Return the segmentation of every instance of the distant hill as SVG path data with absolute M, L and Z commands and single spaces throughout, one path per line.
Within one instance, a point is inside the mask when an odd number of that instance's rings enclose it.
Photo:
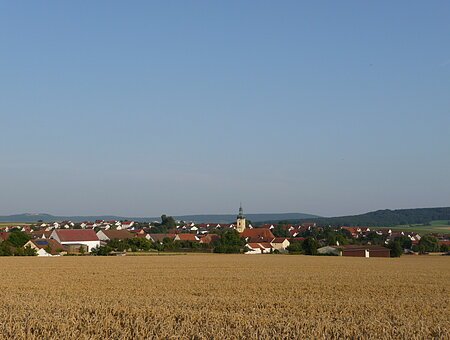
M 63 221 L 81 222 L 86 221 L 104 220 L 108 221 L 113 220 L 131 220 L 140 222 L 159 221 L 161 217 L 127 217 L 110 215 L 100 216 L 56 216 L 48 214 L 15 214 L 17 215 L 0 216 L 0 222 L 6 222 L 17 223 L 21 222 L 26 223 L 32 223 L 40 221 L 48 222 Z M 174 216 L 177 220 L 192 221 L 198 223 L 230 223 L 236 221 L 236 214 L 216 214 L 214 215 L 192 215 Z M 307 219 L 316 218 L 319 216 L 310 214 L 298 213 L 275 213 L 273 214 L 248 214 L 246 217 L 254 223 L 269 220 L 280 220 Z
M 300 213 L 246 214 L 247 218 L 255 224 L 270 223 L 276 223 L 280 221 L 287 221 L 291 223 L 297 223 L 315 221 L 318 225 L 349 226 L 389 226 L 426 223 L 437 220 L 450 220 L 450 207 L 441 207 L 439 208 L 427 208 L 391 210 L 387 209 L 370 212 L 364 214 L 335 217 L 320 217 L 315 215 Z M 47 214 L 17 214 L 19 215 L 0 216 L 0 222 L 24 222 L 33 223 L 41 220 L 47 222 L 62 221 L 69 220 L 75 222 L 103 220 L 132 220 L 140 222 L 153 221 L 159 221 L 161 217 L 128 217 L 108 215 L 106 216 L 55 216 Z M 236 214 L 214 214 L 210 215 L 192 215 L 174 216 L 177 220 L 192 221 L 198 223 L 229 223 L 234 222 L 236 218 Z
M 252 222 L 252 223 L 265 221 L 270 219 L 271 220 L 275 220 L 277 221 L 289 219 L 308 219 L 317 218 L 320 216 L 302 213 L 267 213 L 265 214 L 246 214 L 246 218 Z M 209 222 L 218 223 L 231 223 L 236 221 L 237 214 L 226 214 L 222 215 L 196 215 L 176 216 L 175 218 L 179 220 L 190 221 L 194 221 L 197 223 L 205 223 Z
M 391 210 L 387 209 L 374 211 L 363 214 L 338 217 L 324 218 L 316 218 L 312 220 L 319 225 L 348 226 L 390 226 L 428 223 L 435 220 L 450 220 L 450 207 L 441 207 L 437 208 L 428 208 L 406 209 Z M 298 223 L 305 222 L 304 218 L 296 220 L 289 220 L 290 223 Z

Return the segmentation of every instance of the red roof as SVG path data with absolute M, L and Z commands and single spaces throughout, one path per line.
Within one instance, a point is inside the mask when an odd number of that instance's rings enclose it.
M 248 243 L 248 246 L 252 248 L 253 249 L 270 249 L 274 247 L 269 243 L 265 242 L 261 242 L 259 243 Z
M 198 240 L 194 234 L 179 234 L 176 236 L 180 239 L 178 240 L 185 241 L 198 241 Z
M 149 234 L 143 233 L 138 233 L 134 235 L 136 238 L 147 238 L 147 235 Z
M 121 240 L 126 239 L 130 239 L 134 237 L 135 235 L 132 233 L 126 230 L 103 230 L 105 231 L 101 231 L 111 240 L 116 239 Z
M 284 237 L 278 237 L 274 238 L 271 242 L 272 243 L 282 243 L 288 238 Z
M 69 229 L 67 230 L 55 230 L 56 233 L 61 242 L 69 242 L 90 241 L 99 241 L 99 240 L 94 230 L 91 229 L 87 230 Z
M 246 229 L 241 233 L 241 237 L 248 238 L 252 239 L 252 242 L 256 242 L 254 240 L 264 241 L 268 242 L 272 241 L 275 237 L 274 236 L 270 230 L 265 228 L 255 228 L 251 229 Z
M 259 245 L 261 244 L 255 243 L 248 243 L 248 246 L 253 249 L 261 249 L 263 248 Z

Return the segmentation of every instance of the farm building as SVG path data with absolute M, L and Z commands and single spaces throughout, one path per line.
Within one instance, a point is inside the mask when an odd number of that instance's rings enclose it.
M 365 258 L 374 257 L 390 257 L 390 249 L 381 246 L 371 245 L 348 245 L 344 246 L 338 248 L 341 256 L 360 257 L 367 257 Z
M 89 252 L 93 249 L 100 246 L 100 241 L 96 234 L 94 230 L 89 229 L 81 230 L 77 229 L 73 229 L 61 230 L 57 229 L 52 232 L 51 237 L 59 242 L 63 245 L 67 246 L 71 246 L 70 249 L 74 246 L 79 248 L 83 246 L 87 247 L 85 251 Z

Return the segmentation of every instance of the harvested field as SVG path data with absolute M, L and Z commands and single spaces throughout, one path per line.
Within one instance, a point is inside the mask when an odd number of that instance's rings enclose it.
M 244 338 L 253 339 L 276 338 L 366 338 L 450 339 L 450 257 L 411 256 L 398 259 L 382 258 L 356 258 L 268 255 L 256 256 L 211 254 L 178 256 L 122 257 L 0 258 L 0 295 L 0 337 L 10 339 L 18 338 L 35 339 L 73 339 L 190 338 L 203 339 Z

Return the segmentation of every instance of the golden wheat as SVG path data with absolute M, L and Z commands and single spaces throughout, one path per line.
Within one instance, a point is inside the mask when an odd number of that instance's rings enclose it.
M 243 338 L 248 339 L 289 338 L 362 338 L 373 339 L 396 338 L 421 339 L 425 338 L 448 339 L 450 330 L 449 304 L 450 257 L 406 257 L 398 259 L 379 259 L 271 255 L 255 256 L 210 254 L 178 256 L 128 257 L 0 258 L 1 279 L 0 336 L 7 339 L 128 339 L 169 338 L 205 339 Z

